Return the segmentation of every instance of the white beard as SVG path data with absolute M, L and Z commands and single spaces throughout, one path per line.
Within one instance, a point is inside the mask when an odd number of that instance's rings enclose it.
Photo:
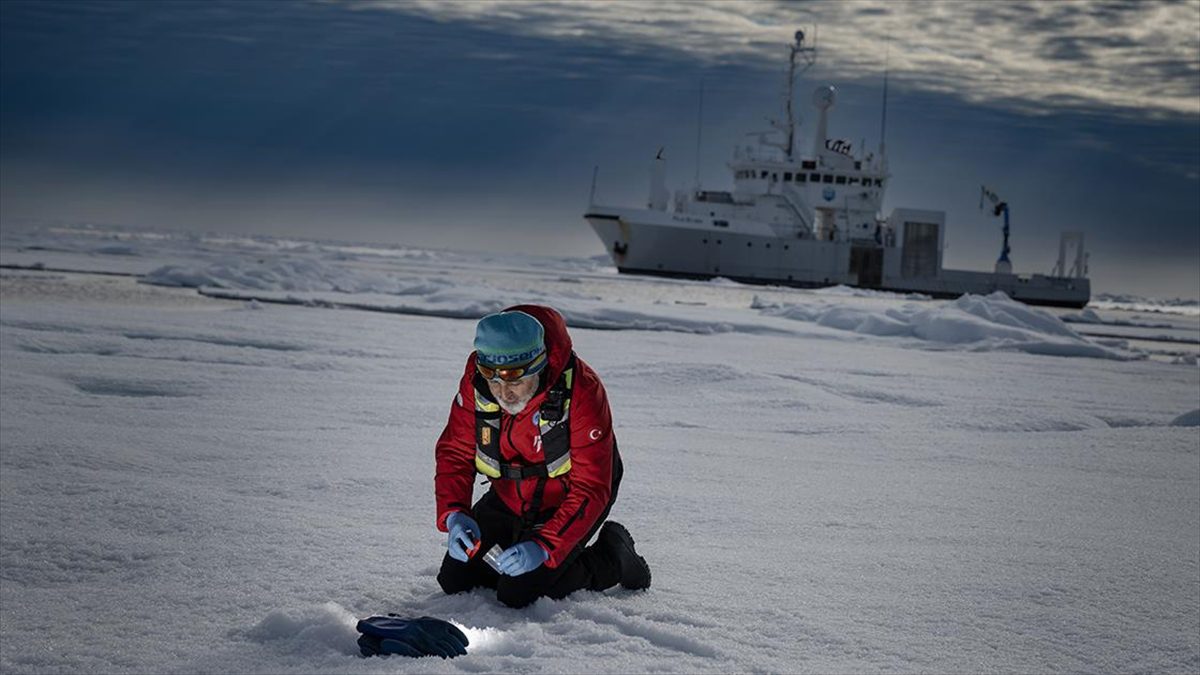
M 522 399 L 512 406 L 506 403 L 501 399 L 497 401 L 503 410 L 510 415 L 515 416 L 521 413 L 532 399 L 532 395 Z
M 515 416 L 521 413 L 538 392 L 538 386 L 542 380 L 539 374 L 531 387 L 529 387 L 527 395 L 520 398 L 513 403 L 506 402 L 502 391 L 493 391 L 491 392 L 503 410 L 510 415 Z

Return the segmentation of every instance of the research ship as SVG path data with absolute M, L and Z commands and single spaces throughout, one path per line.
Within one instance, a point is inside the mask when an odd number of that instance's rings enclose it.
M 733 191 L 694 189 L 669 192 L 666 186 L 666 163 L 661 149 L 651 163 L 649 197 L 644 208 L 596 205 L 594 176 L 590 204 L 584 216 L 606 247 L 620 273 L 702 279 L 723 277 L 740 282 L 814 288 L 839 285 L 948 298 L 999 291 L 1028 304 L 1082 308 L 1091 294 L 1083 232 L 1065 232 L 1061 234 L 1057 263 L 1050 275 L 1013 273 L 1008 242 L 1008 205 L 982 186 L 980 204 L 1004 219 L 1002 251 L 992 272 L 946 269 L 942 267 L 946 212 L 920 208 L 894 208 L 885 218 L 880 211 L 890 176 L 886 152 L 886 76 L 880 140 L 877 151 L 869 152 L 828 135 L 829 113 L 837 100 L 834 86 L 819 86 L 811 97 L 818 114 L 810 154 L 799 151 L 792 93 L 798 76 L 815 63 L 816 47 L 807 45 L 803 31 L 797 31 L 790 49 L 782 120 L 772 120 L 772 131 L 757 133 L 757 144 L 736 148 L 729 166 L 733 181 Z

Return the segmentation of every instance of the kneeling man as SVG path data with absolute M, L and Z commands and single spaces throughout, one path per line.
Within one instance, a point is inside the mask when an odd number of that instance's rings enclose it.
M 448 550 L 437 579 L 447 594 L 482 586 L 496 589 L 499 600 L 512 607 L 522 607 L 543 596 L 559 599 L 579 589 L 600 591 L 619 584 L 628 589 L 648 589 L 651 579 L 649 566 L 637 552 L 627 528 L 606 518 L 617 494 L 623 471 L 604 388 L 595 371 L 574 354 L 563 316 L 547 306 L 522 305 L 482 318 L 476 326 L 475 351 L 469 356 L 447 424 L 436 445 L 436 475 L 437 527 L 449 535 Z M 474 505 L 470 504 L 476 471 L 488 477 L 491 487 Z M 494 570 L 483 558 L 494 545 L 504 549 Z M 600 530 L 595 544 L 585 545 Z

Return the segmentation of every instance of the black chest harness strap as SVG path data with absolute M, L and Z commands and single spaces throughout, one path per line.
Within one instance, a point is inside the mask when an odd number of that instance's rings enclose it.
M 576 356 L 572 353 L 562 373 L 552 387 L 546 392 L 545 399 L 533 419 L 539 430 L 543 460 L 539 462 L 512 463 L 503 460 L 500 449 L 502 408 L 489 391 L 486 381 L 477 373 L 474 378 L 476 443 L 475 465 L 478 472 L 494 479 L 554 478 L 566 474 L 571 469 L 569 418 Z M 541 489 L 535 490 L 535 498 L 541 497 Z M 539 480 L 539 488 L 545 487 Z

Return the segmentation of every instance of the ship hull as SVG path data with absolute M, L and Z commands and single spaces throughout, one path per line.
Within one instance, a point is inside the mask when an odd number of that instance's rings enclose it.
M 936 298 L 955 298 L 967 293 L 981 295 L 1003 290 L 1009 297 L 1033 305 L 1080 308 L 1086 305 L 1091 295 L 1088 279 L 992 273 L 944 269 L 922 275 L 905 276 L 899 249 L 881 246 L 871 241 L 818 241 L 810 239 L 780 237 L 761 223 L 716 221 L 691 215 L 649 210 L 593 207 L 585 216 L 621 273 L 692 279 L 726 278 L 743 283 L 812 288 L 842 285 L 900 293 L 917 293 Z

